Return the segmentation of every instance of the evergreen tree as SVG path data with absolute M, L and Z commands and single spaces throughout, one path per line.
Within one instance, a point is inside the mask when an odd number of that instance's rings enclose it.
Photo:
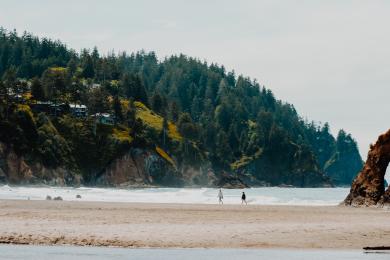
M 36 76 L 35 78 L 33 78 L 31 86 L 31 91 L 32 97 L 36 100 L 41 101 L 45 100 L 45 95 L 43 87 L 40 81 Z
M 84 59 L 85 59 L 82 67 L 82 73 L 83 77 L 88 78 L 93 78 L 95 75 L 95 73 L 93 61 L 91 56 L 87 53 Z
M 74 75 L 77 70 L 77 62 L 75 58 L 72 58 L 67 64 L 67 68 L 70 74 L 73 75 Z
M 196 126 L 194 125 L 190 116 L 188 113 L 182 113 L 179 118 L 178 123 L 178 127 L 180 132 L 184 137 L 189 139 L 194 140 L 198 138 L 198 130 Z
M 132 128 L 135 123 L 136 119 L 136 108 L 135 108 L 133 100 L 129 100 L 129 103 L 128 108 L 126 114 L 126 120 L 128 127 Z
M 231 147 L 230 147 L 228 142 L 228 138 L 226 134 L 223 130 L 220 130 L 217 135 L 216 155 L 220 163 L 219 166 L 222 168 L 227 169 L 232 159 Z
M 134 100 L 139 101 L 147 105 L 149 104 L 148 100 L 148 96 L 144 85 L 141 79 L 137 74 L 133 79 L 133 89 L 134 91 L 133 96 Z
M 57 106 L 63 99 L 65 96 L 67 92 L 67 86 L 66 80 L 67 76 L 66 74 L 67 72 L 65 68 L 48 68 L 44 73 L 42 77 L 42 82 L 45 93 L 45 97 L 46 97 L 51 101 L 53 102 L 55 106 L 54 111 L 54 115 L 57 116 L 58 109 Z
M 113 102 L 113 107 L 114 115 L 116 123 L 124 122 L 123 121 L 123 116 L 121 103 L 118 96 L 115 96 Z
M 109 104 L 108 95 L 107 91 L 102 88 L 97 88 L 92 90 L 89 94 L 88 99 L 88 106 L 89 110 L 92 114 L 99 113 L 107 113 L 109 110 Z
M 9 107 L 11 102 L 10 98 L 10 94 L 12 93 L 14 88 L 17 83 L 16 75 L 16 71 L 15 67 L 11 66 L 4 74 L 2 80 L 3 80 L 2 87 L 2 92 L 4 97 L 5 109 L 5 119 L 8 120 L 9 116 Z
M 163 100 L 160 94 L 158 93 L 154 93 L 153 97 L 152 95 L 151 103 L 152 109 L 156 112 L 160 114 L 162 114 L 163 110 L 164 110 L 163 105 Z
M 125 94 L 126 97 L 128 98 L 132 98 L 133 96 L 133 92 L 134 92 L 133 88 L 133 84 L 132 79 L 128 73 L 125 73 L 122 77 L 120 83 L 121 88 Z
M 170 117 L 173 122 L 177 122 L 177 121 L 179 117 L 179 109 L 176 102 L 174 100 L 172 103 L 171 101 L 170 108 Z

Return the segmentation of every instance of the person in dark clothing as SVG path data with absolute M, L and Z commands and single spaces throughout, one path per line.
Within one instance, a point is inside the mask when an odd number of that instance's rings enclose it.
M 245 192 L 242 192 L 242 197 L 241 195 L 242 203 L 243 205 L 245 203 L 247 206 L 246 196 Z

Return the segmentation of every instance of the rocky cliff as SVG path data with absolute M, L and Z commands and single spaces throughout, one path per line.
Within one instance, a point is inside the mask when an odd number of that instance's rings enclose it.
M 278 186 L 283 185 L 298 187 L 327 187 L 332 186 L 332 182 L 321 170 L 316 162 L 314 155 L 310 150 L 302 148 L 291 142 L 289 145 L 284 147 L 283 153 L 272 153 L 266 150 L 258 154 L 257 158 L 252 158 L 242 163 L 237 169 L 238 176 L 248 184 L 251 186 Z
M 33 160 L 28 160 L 23 156 L 18 154 L 10 147 L 0 142 L 0 182 L 20 185 L 39 184 L 62 186 L 67 186 L 92 185 L 114 187 L 173 186 L 188 186 L 192 185 L 205 186 L 217 186 L 219 179 L 212 171 L 201 168 L 197 169 L 188 166 L 177 169 L 175 165 L 168 161 L 153 150 L 133 148 L 107 165 L 102 172 L 96 174 L 97 178 L 93 183 L 85 183 L 80 174 L 65 167 L 48 167 L 43 164 Z M 234 183 L 227 183 L 226 185 L 234 186 Z
M 0 182 L 15 184 L 41 184 L 65 186 L 66 185 L 79 186 L 81 183 L 81 176 L 74 172 L 63 167 L 49 168 L 38 162 L 32 163 L 25 159 L 24 156 L 19 155 L 10 147 L 0 142 Z
M 374 145 L 371 145 L 367 160 L 362 171 L 358 175 L 353 182 L 350 192 L 344 202 L 345 205 L 360 206 L 368 206 L 390 204 L 390 187 L 385 192 L 385 183 L 384 176 L 385 176 L 387 167 L 390 161 L 390 129 L 384 134 L 380 135 L 377 141 Z
M 216 186 L 218 183 L 218 179 L 212 171 L 203 169 L 202 168 L 196 169 L 188 166 L 177 169 L 174 161 L 168 160 L 152 150 L 147 150 L 136 148 L 134 148 L 129 150 L 126 154 L 112 162 L 101 174 L 97 179 L 96 185 L 123 187 L 140 186 Z

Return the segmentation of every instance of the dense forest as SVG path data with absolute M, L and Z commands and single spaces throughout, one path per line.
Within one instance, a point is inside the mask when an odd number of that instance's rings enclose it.
M 173 186 L 192 185 L 231 186 L 289 185 L 303 187 L 310 186 L 349 185 L 363 165 L 355 140 L 342 129 L 334 138 L 327 123 L 322 125 L 307 121 L 299 116 L 293 105 L 281 101 L 275 98 L 271 90 L 262 86 L 255 80 L 225 70 L 223 66 L 208 63 L 183 55 L 175 55 L 161 60 L 152 52 L 122 53 L 102 55 L 96 48 L 82 50 L 79 54 L 59 41 L 36 37 L 28 33 L 19 36 L 15 31 L 0 30 L 0 181 L 14 183 L 38 183 L 100 185 L 127 185 L 140 184 Z

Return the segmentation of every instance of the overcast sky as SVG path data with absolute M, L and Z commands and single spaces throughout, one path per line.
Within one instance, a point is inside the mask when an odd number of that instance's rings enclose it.
M 294 104 L 300 114 L 310 120 L 329 122 L 334 134 L 341 128 L 351 133 L 358 142 L 363 158 L 365 158 L 370 143 L 375 141 L 378 135 L 390 128 L 390 87 L 390 1 L 329 0 L 288 1 L 202 0 L 190 1 L 180 0 L 148 1 L 48 0 L 0 0 L 0 25 L 7 29 L 16 29 L 21 32 L 26 30 L 40 36 L 45 36 L 63 41 L 70 47 L 78 50 L 95 46 L 104 53 L 111 50 L 132 52 L 142 49 L 155 51 L 159 57 L 180 53 L 224 65 L 228 69 L 256 79 L 263 85 L 273 90 L 277 98 Z

